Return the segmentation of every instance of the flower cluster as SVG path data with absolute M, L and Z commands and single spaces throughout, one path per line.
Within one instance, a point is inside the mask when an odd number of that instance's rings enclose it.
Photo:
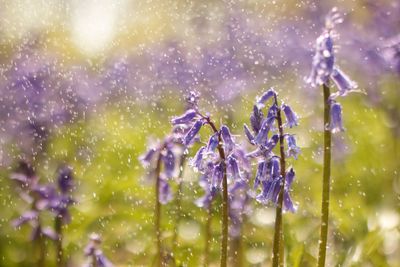
M 70 221 L 69 206 L 74 203 L 71 193 L 74 188 L 72 169 L 66 165 L 58 169 L 57 186 L 50 184 L 40 184 L 39 179 L 31 165 L 24 161 L 21 161 L 15 172 L 11 174 L 11 179 L 17 182 L 18 186 L 18 192 L 22 199 L 23 199 L 30 204 L 30 209 L 24 213 L 17 219 L 13 221 L 13 226 L 18 227 L 27 223 L 31 224 L 33 228 L 33 239 L 38 238 L 41 234 L 55 240 L 57 238 L 57 234 L 50 228 L 42 228 L 40 220 L 40 212 L 47 210 L 51 212 L 64 223 L 69 223 Z
M 291 128 L 298 124 L 297 116 L 288 105 L 284 104 L 278 107 L 276 91 L 270 89 L 259 98 L 256 105 L 254 105 L 252 113 L 250 117 L 251 129 L 245 124 L 244 127 L 245 133 L 249 141 L 257 149 L 247 154 L 248 157 L 258 159 L 258 163 L 257 168 L 254 185 L 254 189 L 261 187 L 261 193 L 256 196 L 257 201 L 264 204 L 271 203 L 277 204 L 278 200 L 278 196 L 284 179 L 285 188 L 284 189 L 284 209 L 294 212 L 296 208 L 293 203 L 290 196 L 290 189 L 295 176 L 293 168 L 282 172 L 281 160 L 283 155 L 278 156 L 273 153 L 273 150 L 281 140 L 286 140 L 286 145 L 287 149 L 284 156 L 287 157 L 292 157 L 296 159 L 300 151 L 296 144 L 295 136 L 291 134 L 285 134 L 281 137 L 283 130 L 278 132 L 279 124 L 275 128 L 274 123 L 278 121 L 281 111 L 285 114 L 286 120 L 286 124 L 281 126 Z M 272 98 L 273 102 L 269 109 L 265 118 L 262 110 L 266 102 Z M 281 174 L 285 172 L 285 177 Z M 270 131 L 272 136 L 269 136 Z
M 94 233 L 90 235 L 90 239 L 89 244 L 85 247 L 84 252 L 85 256 L 88 257 L 88 262 L 83 266 L 88 267 L 110 267 L 114 266 L 105 256 L 103 252 L 100 248 L 101 240 L 100 236 Z
M 327 85 L 331 79 L 337 87 L 337 92 L 332 94 L 331 95 L 329 100 L 331 108 L 331 115 L 330 124 L 326 125 L 333 133 L 345 130 L 342 125 L 342 109 L 340 104 L 334 99 L 339 96 L 345 96 L 357 88 L 357 84 L 348 77 L 336 64 L 334 54 L 334 44 L 333 40 L 334 36 L 333 30 L 335 26 L 343 21 L 342 17 L 338 12 L 336 8 L 333 8 L 326 18 L 325 27 L 322 34 L 317 38 L 315 54 L 313 58 L 311 73 L 306 82 L 310 84 L 314 87 L 325 84 Z

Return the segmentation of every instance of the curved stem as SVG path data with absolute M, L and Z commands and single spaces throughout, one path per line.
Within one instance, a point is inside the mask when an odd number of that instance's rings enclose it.
M 162 266 L 162 256 L 161 237 L 161 231 L 160 227 L 161 217 L 161 205 L 159 200 L 160 196 L 159 187 L 160 189 L 160 182 L 161 160 L 161 153 L 162 149 L 161 149 L 158 156 L 155 172 L 156 179 L 155 188 L 155 215 L 154 213 L 155 219 L 155 230 L 157 247 L 156 258 L 156 266 Z
M 227 171 L 225 162 L 226 158 L 224 149 L 223 148 L 223 141 L 221 136 L 214 123 L 213 123 L 208 116 L 206 119 L 208 123 L 215 133 L 218 133 L 219 142 L 217 147 L 221 161 L 223 162 L 223 166 L 222 197 L 222 231 L 221 252 L 221 256 L 220 267 L 227 267 L 227 258 L 228 250 L 227 252 L 228 242 L 228 214 L 229 206 L 227 178 Z
M 178 246 L 177 240 L 178 232 L 178 228 L 181 217 L 181 213 L 182 211 L 181 207 L 182 191 L 182 179 L 186 157 L 186 155 L 184 151 L 180 159 L 179 168 L 178 183 L 178 187 L 175 202 L 176 212 L 175 217 L 176 215 L 175 222 L 175 229 L 173 234 L 172 243 L 172 251 L 176 258 L 176 250 Z
M 56 243 L 56 266 L 60 267 L 64 266 L 63 259 L 63 251 L 62 242 L 63 238 L 62 231 L 62 220 L 61 216 L 57 215 L 55 219 L 55 231 L 57 236 Z
M 284 136 L 282 119 L 281 114 L 281 110 L 278 105 L 276 94 L 274 99 L 277 110 L 277 118 L 279 134 L 280 154 L 280 158 L 281 178 L 282 180 L 276 210 L 275 226 L 273 248 L 273 254 L 272 258 L 273 262 L 272 266 L 276 267 L 277 266 L 284 266 L 284 256 L 283 233 L 282 212 L 283 204 L 284 188 L 285 184 L 286 168 L 284 145 Z
M 331 159 L 331 132 L 328 128 L 330 121 L 330 107 L 329 102 L 330 90 L 329 86 L 324 84 L 323 86 L 324 114 L 324 145 L 323 180 L 323 184 L 321 214 L 321 222 L 320 235 L 319 246 L 318 263 L 318 267 L 322 267 L 325 266 L 328 229 L 329 211 L 330 185 Z
M 210 258 L 209 258 L 211 238 L 211 227 L 212 215 L 212 211 L 211 204 L 207 209 L 207 215 L 205 227 L 205 237 L 204 256 L 204 266 L 207 267 L 209 266 L 209 262 Z

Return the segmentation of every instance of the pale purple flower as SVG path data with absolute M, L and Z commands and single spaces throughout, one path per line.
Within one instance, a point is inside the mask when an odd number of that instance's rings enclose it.
M 58 178 L 57 180 L 60 191 L 64 194 L 71 192 L 74 186 L 72 170 L 72 168 L 68 166 L 61 166 L 63 167 L 59 168 L 58 174 Z
M 192 160 L 190 161 L 190 165 L 195 168 L 197 169 L 195 170 L 200 170 L 205 150 L 206 150 L 206 147 L 204 146 L 202 146 L 197 152 Z
M 91 233 L 89 244 L 85 247 L 84 252 L 85 256 L 88 257 L 88 262 L 83 266 L 88 267 L 112 267 L 114 266 L 105 256 L 100 248 L 101 243 L 101 239 L 99 235 L 94 233 L 92 235 Z
M 300 152 L 300 148 L 296 145 L 296 140 L 294 136 L 295 135 L 288 134 L 286 135 L 285 136 L 287 143 L 288 150 L 287 148 L 286 154 L 288 157 L 292 157 L 296 159 L 297 159 Z
M 165 153 L 163 153 L 162 158 L 164 165 L 164 172 L 167 177 L 168 178 L 169 178 L 173 177 L 175 169 L 175 160 L 176 162 L 174 151 L 173 153 L 172 148 L 171 146 L 167 146 L 165 150 Z
M 247 138 L 251 144 L 254 144 L 254 137 L 250 130 L 246 124 L 244 124 L 244 128 L 245 134 Z
M 341 96 L 345 96 L 346 95 L 350 92 L 357 88 L 357 84 L 353 81 L 337 67 L 335 67 L 331 76 L 332 79 L 336 85 L 338 89 L 337 95 Z
M 222 182 L 224 174 L 224 165 L 225 163 L 221 161 L 214 167 L 214 170 L 212 175 L 211 184 L 211 188 L 214 188 L 220 190 L 222 185 Z
M 253 111 L 250 117 L 250 120 L 251 126 L 255 134 L 256 132 L 256 134 L 260 131 L 262 122 L 263 120 L 263 114 L 261 110 L 255 105 L 253 108 Z
M 286 121 L 289 128 L 291 128 L 298 125 L 298 121 L 297 116 L 293 111 L 288 105 L 283 104 L 282 107 L 282 109 L 286 117 Z
M 228 127 L 224 125 L 221 128 L 221 136 L 224 144 L 224 148 L 226 152 L 226 153 L 230 153 L 235 147 L 235 144 L 233 140 L 232 136 Z
M 183 115 L 176 117 L 174 117 L 171 121 L 172 125 L 185 124 L 187 124 L 194 120 L 198 115 L 197 111 L 193 109 L 188 109 Z
M 331 104 L 331 114 L 330 123 L 328 127 L 328 128 L 332 133 L 336 133 L 342 131 L 344 131 L 342 120 L 342 109 L 340 104 L 334 101 L 332 101 Z
M 256 144 L 261 145 L 265 144 L 265 143 L 267 140 L 269 131 L 270 131 L 273 126 L 274 120 L 275 122 L 275 117 L 267 117 L 262 123 L 261 127 L 259 131 L 254 140 Z
M 270 99 L 274 97 L 276 94 L 276 92 L 272 89 L 271 89 L 266 92 L 258 99 L 257 104 L 258 106 L 262 107 L 266 101 L 267 102 Z
M 171 189 L 169 183 L 164 179 L 160 178 L 159 193 L 159 202 L 162 204 L 166 204 L 171 201 L 173 197 Z
M 238 162 L 235 157 L 231 156 L 230 155 L 227 159 L 228 164 L 227 162 L 228 171 L 231 175 L 231 177 L 235 180 L 241 179 L 241 177 L 239 169 Z

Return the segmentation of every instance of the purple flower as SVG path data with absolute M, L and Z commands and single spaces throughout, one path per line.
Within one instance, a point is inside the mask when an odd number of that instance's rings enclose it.
M 173 197 L 169 183 L 165 180 L 161 178 L 160 177 L 159 194 L 159 202 L 162 204 L 166 204 L 171 201 Z
M 69 192 L 73 189 L 74 185 L 73 178 L 72 169 L 68 166 L 64 166 L 59 169 L 58 178 L 57 180 L 60 191 L 64 194 L 68 193 Z
M 336 133 L 342 131 L 344 131 L 342 120 L 342 109 L 340 104 L 336 102 L 332 101 L 331 104 L 331 114 L 330 123 L 328 127 L 328 128 L 332 133 Z
M 150 165 L 150 164 L 155 157 L 156 153 L 159 150 L 155 148 L 151 148 L 143 155 L 139 157 L 139 159 L 141 162 L 143 166 L 147 166 Z
M 189 109 L 182 115 L 178 117 L 174 117 L 171 121 L 172 124 L 174 125 L 183 124 L 187 124 L 189 123 L 198 116 L 198 115 L 197 111 L 193 109 Z
M 258 99 L 257 104 L 258 106 L 262 107 L 264 104 L 266 102 L 277 94 L 276 93 L 273 89 L 271 89 L 266 92 Z
M 162 156 L 162 159 L 164 163 L 164 173 L 166 174 L 167 178 L 169 178 L 173 177 L 175 169 L 175 155 L 172 150 L 170 146 L 167 146 L 166 148 L 165 155 Z
M 298 154 L 300 153 L 300 149 L 296 144 L 296 140 L 294 136 L 295 135 L 286 134 L 288 135 L 285 135 L 287 143 L 287 146 L 288 148 L 286 153 L 288 157 L 292 157 L 291 156 L 296 159 L 298 158 Z
M 204 146 L 202 146 L 197 152 L 193 159 L 191 160 L 190 165 L 197 169 L 195 170 L 199 170 L 201 169 L 201 165 L 206 147 Z
M 279 136 L 280 135 L 276 134 L 272 136 L 270 140 L 267 142 L 262 150 L 263 150 L 264 155 L 269 155 L 271 152 L 275 147 L 279 141 Z
M 297 116 L 288 105 L 283 104 L 282 107 L 282 109 L 286 117 L 287 124 L 291 129 L 293 126 L 297 126 L 298 124 Z
M 245 134 L 247 138 L 251 144 L 254 144 L 254 137 L 250 130 L 246 124 L 244 124 L 244 128 Z
M 284 192 L 283 199 L 284 209 L 293 213 L 296 212 L 297 208 L 298 207 L 294 206 L 293 202 L 290 196 L 290 194 L 289 192 L 285 190 Z
M 256 134 L 260 131 L 263 118 L 263 114 L 261 110 L 255 105 L 253 108 L 253 111 L 250 117 L 250 120 L 251 126 L 253 130 Z
M 286 173 L 285 180 L 285 186 L 288 190 L 290 189 L 295 177 L 295 173 L 293 169 L 294 168 L 290 168 L 290 170 Z
M 207 153 L 211 153 L 214 152 L 217 147 L 219 143 L 219 133 L 216 133 L 212 135 L 209 140 L 207 146 Z
M 227 159 L 228 163 L 228 170 L 230 173 L 232 178 L 235 180 L 241 179 L 241 177 L 239 169 L 238 162 L 233 156 L 229 156 Z
M 263 122 L 261 126 L 260 130 L 254 140 L 256 144 L 262 145 L 267 141 L 268 135 L 269 132 L 275 120 L 275 117 L 267 117 Z
M 88 263 L 83 266 L 87 267 L 91 267 L 95 266 L 100 267 L 113 267 L 113 265 L 105 256 L 100 248 L 101 240 L 100 236 L 97 234 L 93 233 L 92 235 L 91 233 L 89 244 L 85 247 L 84 252 L 85 256 L 88 257 Z
M 204 120 L 201 119 L 197 120 L 190 130 L 189 130 L 184 138 L 184 145 L 187 146 L 191 143 L 200 130 L 203 125 L 203 121 Z
M 235 147 L 235 144 L 233 140 L 230 132 L 228 127 L 224 125 L 221 128 L 221 135 L 224 145 L 224 146 L 226 153 L 230 153 Z
M 225 163 L 221 161 L 221 162 L 217 164 L 214 168 L 214 169 L 211 181 L 211 188 L 214 188 L 220 190 L 221 188 L 221 184 L 223 179 L 224 173 L 224 165 Z
M 350 78 L 339 69 L 340 68 L 335 67 L 331 76 L 332 79 L 336 85 L 339 91 L 338 90 L 337 95 L 341 96 L 345 96 L 346 95 L 354 89 L 357 88 L 357 84 L 354 81 L 350 80 Z

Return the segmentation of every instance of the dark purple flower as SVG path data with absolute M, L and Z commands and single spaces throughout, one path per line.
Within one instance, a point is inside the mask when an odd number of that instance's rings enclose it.
M 294 168 L 290 168 L 290 170 L 286 173 L 285 182 L 285 187 L 288 189 L 290 189 L 295 177 L 295 173 L 293 169 Z
M 279 157 L 273 156 L 270 161 L 271 165 L 270 172 L 270 177 L 272 178 L 276 178 L 280 176 L 280 161 Z
M 286 135 L 285 135 L 287 143 L 287 146 L 288 148 L 286 153 L 288 157 L 292 157 L 291 156 L 296 159 L 298 158 L 298 154 L 300 153 L 300 149 L 296 144 L 296 140 L 294 136 L 295 135 L 288 134 Z
M 332 133 L 336 133 L 342 131 L 344 131 L 342 120 L 342 109 L 340 104 L 336 102 L 332 101 L 331 104 L 331 115 L 329 127 L 328 127 L 331 132 L 332 130 Z
M 217 147 L 219 143 L 219 133 L 216 133 L 212 135 L 209 140 L 207 146 L 207 153 L 211 153 L 214 152 Z
M 264 154 L 265 155 L 269 155 L 275 147 L 279 141 L 279 136 L 280 135 L 276 134 L 272 136 L 270 140 L 269 139 L 265 145 L 262 150 Z
M 250 120 L 251 126 L 253 130 L 256 134 L 260 131 L 262 122 L 263 120 L 263 114 L 261 110 L 255 105 L 254 104 L 252 115 L 251 113 Z
M 189 130 L 184 138 L 184 145 L 187 146 L 193 141 L 195 137 L 198 133 L 203 125 L 203 121 L 204 120 L 200 119 L 198 120 L 197 120 L 190 130 Z
M 189 109 L 182 115 L 178 117 L 174 117 L 171 121 L 172 124 L 174 125 L 183 124 L 187 124 L 189 123 L 198 116 L 198 115 L 197 111 L 193 109 Z
M 353 81 L 337 67 L 335 67 L 332 73 L 331 77 L 334 82 L 339 90 L 336 95 L 335 93 L 334 95 L 344 96 L 346 95 L 353 90 L 357 88 L 357 84 Z
M 291 128 L 298 125 L 297 116 L 288 105 L 283 104 L 282 107 L 282 109 L 286 117 L 287 125 Z
M 229 154 L 235 147 L 235 144 L 232 137 L 229 129 L 227 126 L 223 125 L 221 128 L 221 135 L 224 145 L 225 152 Z
M 259 183 L 266 180 L 267 179 L 267 175 L 269 171 L 268 168 L 269 170 L 268 162 L 264 161 L 262 161 L 258 163 L 256 175 L 255 177 L 255 181 L 254 188 L 258 187 Z
M 74 185 L 73 178 L 72 169 L 68 166 L 64 166 L 59 169 L 58 178 L 57 180 L 60 191 L 64 194 L 68 193 L 69 192 L 73 189 Z
M 292 213 L 296 212 L 297 208 L 298 207 L 294 206 L 293 202 L 290 196 L 290 194 L 289 192 L 285 190 L 284 193 L 284 200 L 283 198 L 284 209 L 287 211 L 294 212 Z

